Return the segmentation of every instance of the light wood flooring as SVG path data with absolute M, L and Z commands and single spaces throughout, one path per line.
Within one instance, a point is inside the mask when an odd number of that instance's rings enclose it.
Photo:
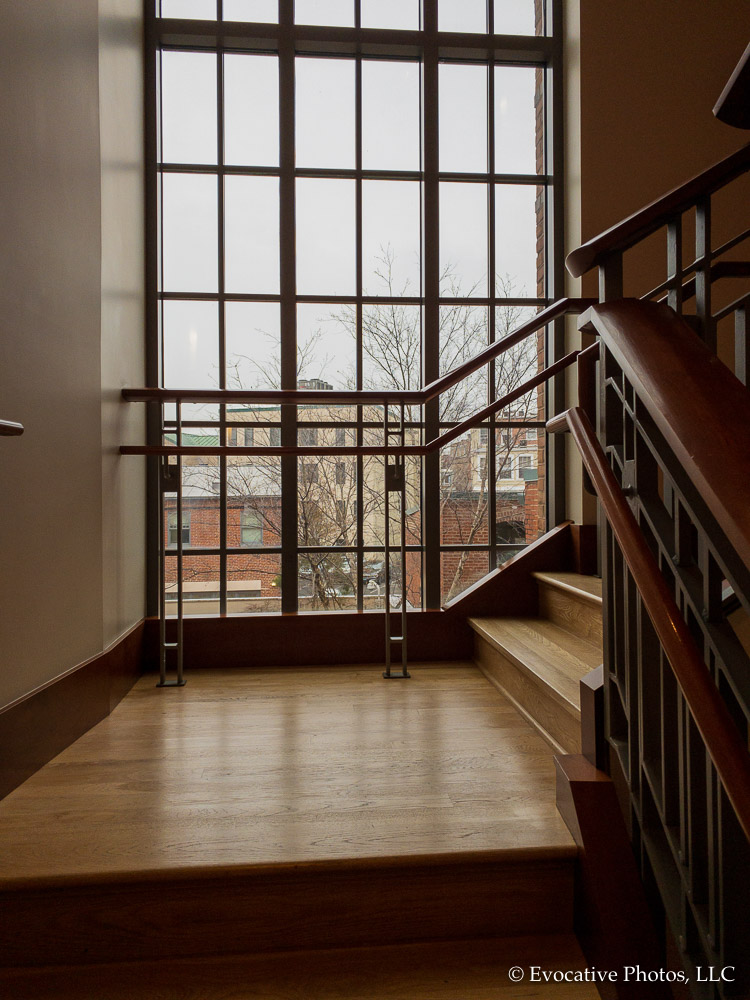
M 383 681 L 378 667 L 192 671 L 185 689 L 155 689 L 153 676 L 144 676 L 113 713 L 0 803 L 0 888 L 40 885 L 182 871 L 197 875 L 218 865 L 225 869 L 287 862 L 511 850 L 521 854 L 576 853 L 573 841 L 554 807 L 554 767 L 549 748 L 472 664 L 415 665 L 410 681 Z

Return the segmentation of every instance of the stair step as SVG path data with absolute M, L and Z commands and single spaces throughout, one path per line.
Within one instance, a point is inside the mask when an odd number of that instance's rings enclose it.
M 414 1000 L 519 1000 L 533 996 L 539 1000 L 597 1000 L 598 994 L 592 983 L 561 982 L 548 984 L 528 981 L 532 964 L 551 973 L 584 970 L 587 964 L 572 934 L 403 945 L 250 957 L 232 956 L 219 959 L 188 959 L 36 970 L 11 970 L 0 974 L 0 994 L 19 1000 L 154 1000 L 184 1000 L 189 996 L 205 1000 L 252 1000 L 392 1000 L 405 997 Z M 515 966 L 524 970 L 524 981 L 515 984 L 508 971 Z
M 602 646 L 602 583 L 600 578 L 569 572 L 534 572 L 539 590 L 539 616 L 549 620 L 586 640 Z
M 106 878 L 5 884 L 0 892 L 0 964 L 6 968 L 40 965 L 63 965 L 182 958 L 231 954 L 266 954 L 292 949 L 308 950 L 402 944 L 411 941 L 503 937 L 518 934 L 571 933 L 573 925 L 573 879 L 576 850 L 572 841 L 569 847 L 477 852 L 249 866 L 244 869 L 216 866 L 199 874 L 194 869 L 143 875 L 124 873 Z
M 551 621 L 533 618 L 484 618 L 469 620 L 475 635 L 475 657 L 481 669 L 534 725 L 558 752 L 580 753 L 580 679 L 601 663 L 601 651 L 599 647 Z

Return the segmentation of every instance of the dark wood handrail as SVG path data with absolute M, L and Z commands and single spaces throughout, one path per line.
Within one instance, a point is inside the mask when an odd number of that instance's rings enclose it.
M 709 194 L 750 169 L 750 145 L 749 143 L 712 166 L 589 241 L 570 253 L 566 259 L 567 270 L 575 277 L 579 277 L 604 260 L 610 253 L 626 250 L 645 237 L 668 223 L 671 219 L 693 206 L 699 198 Z
M 746 129 L 750 128 L 750 45 L 749 43 L 721 94 L 713 110 L 713 114 L 721 121 L 734 127 Z
M 346 455 L 367 456 L 397 455 L 423 457 L 445 446 L 489 417 L 547 381 L 576 362 L 581 352 L 573 351 L 489 405 L 423 445 L 390 446 L 386 445 L 360 446 L 227 446 L 145 445 L 121 446 L 120 453 L 124 455 L 183 456 L 203 456 L 208 457 L 243 456 L 271 457 L 289 455 L 305 457 L 342 456 Z
M 587 416 L 581 408 L 574 407 L 547 422 L 549 432 L 569 430 L 581 454 L 584 463 L 664 651 L 743 830 L 750 841 L 750 754 L 701 656 L 668 586 L 632 512 Z
M 690 478 L 739 558 L 750 570 L 750 505 L 747 500 L 750 447 L 750 393 L 683 320 L 664 304 L 627 299 L 593 306 L 586 318 L 600 336 L 651 415 L 654 423 Z
M 0 420 L 0 436 L 18 436 L 24 433 L 24 428 L 22 424 L 12 421 Z
M 562 298 L 551 304 L 505 337 L 485 348 L 466 362 L 419 390 L 205 390 L 198 389 L 128 388 L 122 390 L 122 399 L 132 402 L 230 403 L 302 404 L 373 405 L 391 404 L 422 405 L 438 396 L 551 322 L 569 313 L 579 314 L 598 301 L 588 298 Z

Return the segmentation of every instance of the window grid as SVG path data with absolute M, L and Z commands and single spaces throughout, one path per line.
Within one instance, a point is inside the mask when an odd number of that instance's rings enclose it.
M 434 376 L 439 349 L 437 308 L 481 307 L 486 313 L 486 343 L 495 337 L 497 312 L 521 306 L 540 307 L 550 302 L 547 277 L 532 295 L 499 295 L 496 280 L 496 195 L 501 185 L 532 185 L 541 199 L 549 223 L 549 192 L 555 180 L 547 168 L 548 100 L 543 109 L 543 163 L 536 174 L 503 174 L 495 171 L 495 66 L 529 65 L 547 76 L 554 48 L 539 41 L 543 51 L 535 60 L 520 60 L 513 46 L 489 62 L 482 47 L 468 43 L 458 58 L 449 58 L 441 49 L 436 24 L 436 0 L 425 0 L 424 27 L 416 60 L 412 37 L 406 42 L 403 32 L 387 30 L 378 33 L 392 48 L 378 60 L 418 61 L 423 84 L 420 92 L 421 146 L 431 162 L 420 161 L 420 170 L 376 170 L 363 167 L 362 96 L 363 65 L 376 60 L 373 55 L 331 54 L 324 42 L 300 56 L 296 45 L 305 38 L 305 27 L 294 26 L 291 0 L 281 0 L 279 25 L 267 24 L 244 39 L 236 36 L 221 43 L 218 30 L 213 48 L 204 39 L 194 46 L 176 45 L 156 18 L 156 51 L 160 64 L 162 51 L 216 52 L 217 124 L 216 165 L 155 162 L 161 196 L 160 211 L 163 234 L 165 176 L 201 174 L 215 176 L 217 192 L 217 292 L 185 293 L 164 289 L 164 253 L 157 253 L 159 277 L 158 309 L 164 331 L 164 304 L 171 301 L 215 301 L 218 313 L 218 380 L 221 388 L 227 387 L 226 302 L 280 303 L 281 310 L 280 386 L 296 389 L 296 305 L 312 303 L 354 307 L 356 331 L 356 388 L 363 388 L 363 317 L 366 306 L 420 306 L 420 338 L 423 342 L 422 381 Z M 289 223 L 295 216 L 296 183 L 299 178 L 355 181 L 355 294 L 335 296 L 296 293 L 292 268 L 294 239 Z M 353 59 L 355 74 L 355 168 L 298 167 L 294 162 L 294 137 L 285 126 L 294 116 L 294 77 L 297 58 Z M 375 296 L 363 294 L 363 183 L 376 180 L 409 181 L 420 183 L 421 276 L 428 268 L 427 283 L 416 296 Z M 278 293 L 247 293 L 225 290 L 225 182 L 228 177 L 278 177 L 280 184 L 280 288 Z M 224 55 L 270 53 L 279 57 L 280 165 L 271 167 L 224 163 Z M 487 196 L 487 293 L 477 297 L 435 294 L 437 278 L 435 241 L 428 238 L 435 231 L 440 184 L 485 185 Z M 438 169 L 437 106 L 435 99 L 440 65 L 473 65 L 486 66 L 488 123 L 486 172 L 457 173 Z M 300 479 L 312 481 L 312 473 L 300 477 L 295 458 L 281 459 L 283 559 L 282 576 L 282 609 L 297 610 L 297 572 L 288 573 L 305 549 L 289 531 L 296 523 L 297 486 Z M 429 588 L 441 553 L 456 549 L 441 534 L 440 519 L 428 498 L 430 485 L 444 480 L 437 455 L 433 464 L 426 460 L 422 488 L 424 514 L 428 521 L 418 545 L 409 544 L 409 550 L 422 554 L 425 606 L 437 606 L 443 597 Z M 499 454 L 497 428 L 509 426 L 507 414 L 490 419 L 479 468 L 486 483 L 487 519 L 486 548 L 492 565 L 497 536 L 488 526 L 497 523 L 497 483 L 509 461 Z M 363 607 L 363 555 L 376 550 L 365 543 L 365 459 L 357 458 L 356 478 L 357 607 Z M 227 567 L 227 459 L 221 458 L 219 468 L 221 602 L 226 611 Z M 314 427 L 331 427 L 329 421 L 311 422 L 298 435 L 298 415 L 286 406 L 279 426 L 270 429 L 270 443 L 301 443 Z M 440 418 L 435 406 L 427 406 L 424 422 L 407 422 L 407 427 L 428 436 L 457 422 Z M 354 429 L 358 446 L 364 443 L 367 429 L 379 426 L 358 406 L 355 420 L 343 424 Z M 532 413 L 510 413 L 514 426 L 543 427 L 532 407 Z M 219 433 L 224 441 L 233 422 L 226 406 L 219 407 Z M 485 398 L 491 398 L 496 379 L 495 362 L 489 368 Z M 160 381 L 165 370 L 164 336 L 161 340 Z M 473 541 L 463 541 L 460 549 L 485 550 Z M 493 30 L 494 4 L 488 3 L 488 27 Z M 357 2 L 353 38 L 359 30 L 360 14 Z M 163 148 L 162 115 L 156 116 L 160 131 L 159 148 Z M 218 0 L 218 19 L 222 17 L 222 0 Z M 196 419 L 184 425 L 206 426 Z

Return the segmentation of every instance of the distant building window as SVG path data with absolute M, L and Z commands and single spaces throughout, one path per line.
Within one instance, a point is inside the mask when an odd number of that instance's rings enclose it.
M 317 446 L 318 442 L 318 429 L 313 427 L 299 427 L 299 446 L 312 447 Z
M 335 443 L 336 447 L 344 447 L 347 443 L 347 439 L 346 428 L 337 427 L 335 431 Z
M 526 468 L 530 468 L 532 464 L 532 460 L 531 456 L 527 455 L 520 455 L 518 458 L 518 464 L 519 470 Z
M 272 447 L 281 447 L 281 431 L 280 427 L 271 427 L 269 430 L 269 445 Z
M 335 476 L 335 480 L 337 485 L 344 485 L 346 481 L 346 464 L 343 462 L 336 463 Z
M 241 547 L 251 547 L 261 545 L 263 541 L 263 533 L 262 520 L 260 515 L 257 511 L 245 509 L 241 513 Z
M 480 432 L 479 438 L 480 440 L 480 444 L 487 444 L 488 440 L 488 429 L 485 425 L 479 428 Z
M 167 543 L 169 548 L 176 548 L 178 544 L 177 511 L 170 511 L 168 514 L 168 539 Z M 183 547 L 191 545 L 191 511 L 182 510 L 182 543 Z
M 250 447 L 254 446 L 254 427 L 248 427 L 244 429 L 244 444 L 246 447 Z
M 318 463 L 303 463 L 301 467 L 302 481 L 306 484 L 318 484 Z
M 506 458 L 500 466 L 498 474 L 498 479 L 508 480 L 512 478 L 513 464 L 510 458 Z

